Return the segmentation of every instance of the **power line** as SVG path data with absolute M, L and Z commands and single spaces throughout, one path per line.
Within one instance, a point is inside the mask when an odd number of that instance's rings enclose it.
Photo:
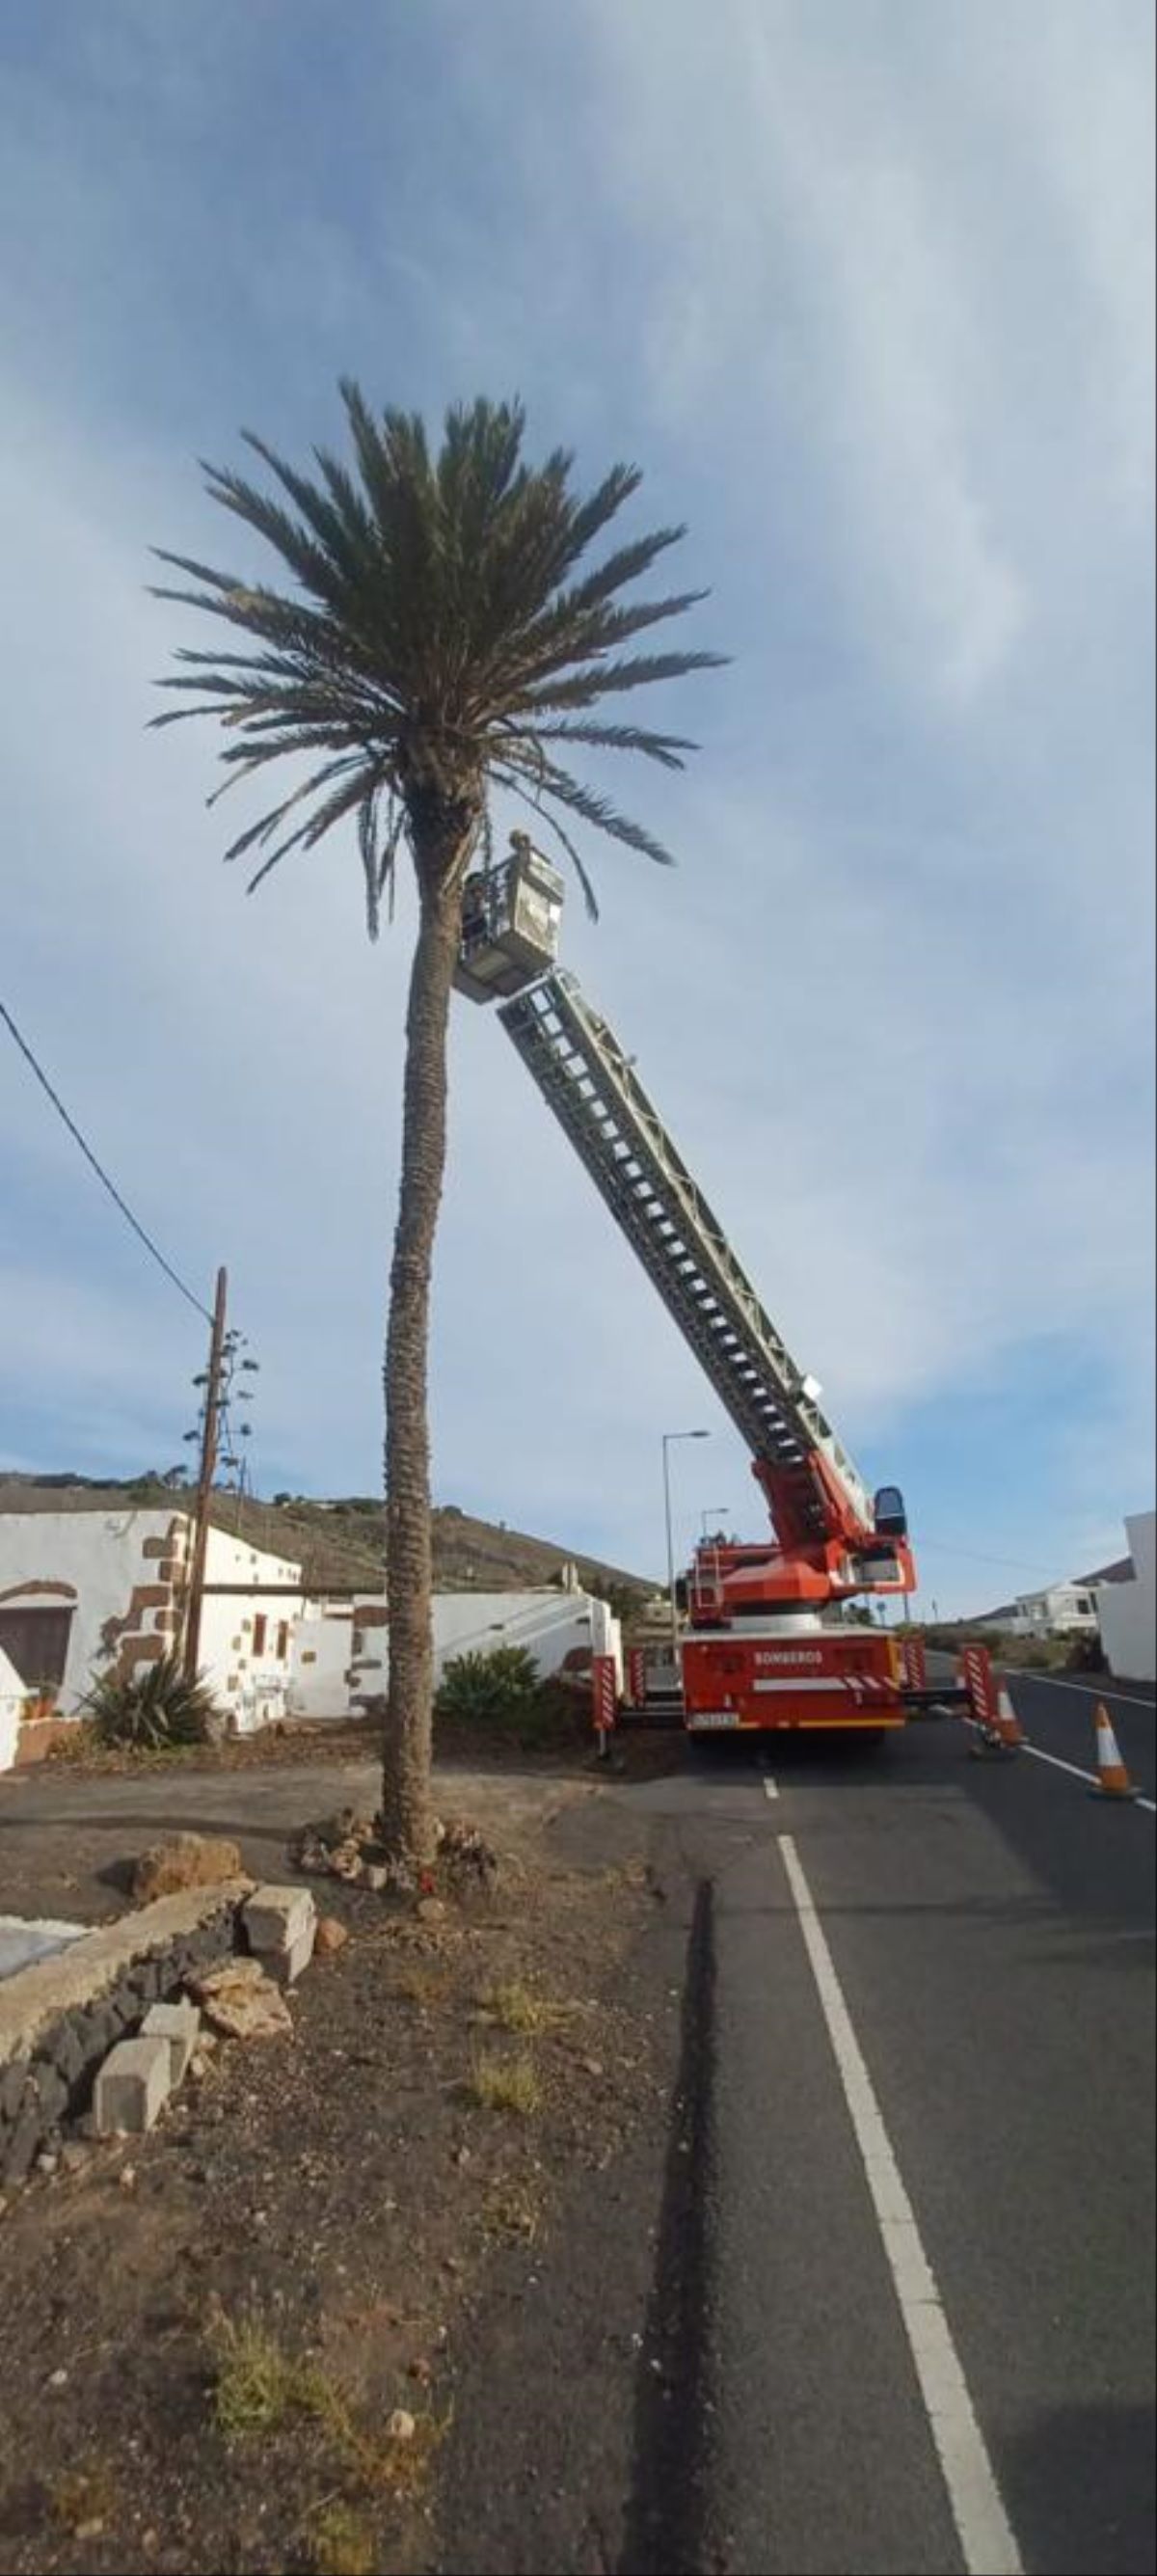
M 964 1558 L 974 1562 L 1015 1571 L 1031 1571 L 1048 1574 L 1053 1570 L 1036 1561 L 1019 1560 L 985 1553 L 949 1542 L 932 1539 L 922 1533 L 919 1540 L 920 1553 L 931 1550 Z
M 165 1274 L 182 1295 L 208 1323 L 213 1321 L 210 1311 L 181 1278 L 140 1223 L 88 1144 L 49 1080 L 4 1003 L 0 1000 L 0 1015 L 36 1078 L 98 1178 L 133 1231 Z

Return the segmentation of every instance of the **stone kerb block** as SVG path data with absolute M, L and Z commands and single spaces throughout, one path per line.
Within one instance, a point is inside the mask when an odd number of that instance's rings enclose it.
M 151 2129 L 171 2089 L 172 2045 L 169 2035 L 158 2033 L 117 2043 L 105 2060 L 96 2078 L 93 2105 L 94 2125 L 97 2135 L 121 2133 L 140 2135 Z
M 170 2088 L 175 2090 L 184 2078 L 200 2028 L 200 2015 L 196 2004 L 187 1996 L 173 2002 L 159 2002 L 152 2005 L 141 2026 L 141 2038 L 164 2037 L 170 2048 Z
M 310 1890 L 269 1884 L 259 1887 L 243 1909 L 242 1922 L 249 1950 L 260 1960 L 267 1973 L 284 1986 L 292 1985 L 312 1958 L 317 1919 L 314 1899 Z

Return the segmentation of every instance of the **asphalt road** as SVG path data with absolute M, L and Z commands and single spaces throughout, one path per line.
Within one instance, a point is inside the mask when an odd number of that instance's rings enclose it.
M 439 2568 L 704 2576 L 999 2576 L 1149 2576 L 1155 2562 L 1153 2447 L 1154 1704 L 1143 1695 L 1018 1676 L 1012 1692 L 1032 1747 L 1010 1761 L 974 1761 L 959 1718 L 914 1726 L 870 1756 L 807 1739 L 703 1745 L 668 1778 L 615 1782 L 564 1810 L 555 1828 L 562 1856 L 594 1868 L 646 1848 L 662 1899 L 633 1970 L 638 2007 L 660 2022 L 682 1990 L 682 2031 L 673 2030 L 670 2133 L 640 2133 L 608 2175 L 583 2178 L 549 2242 L 512 2256 L 493 2285 L 456 2393 Z M 304 1774 L 247 1775 L 178 1784 L 32 1784 L 11 1790 L 1 1822 L 67 1835 L 89 1799 L 89 1827 L 114 1842 L 174 1792 L 182 1821 L 236 1829 L 259 1866 L 321 1785 Z M 1122 1752 L 1151 1805 L 1106 1803 L 1088 1794 L 1097 1698 L 1108 1697 Z
M 856 1758 L 800 1739 L 771 1753 L 772 1797 L 744 1745 L 714 1745 L 693 1773 L 647 1792 L 670 1857 L 710 1888 L 708 2240 L 699 2368 L 704 2458 L 694 2538 L 669 2534 L 671 2562 L 729 2571 L 994 2571 L 1019 2565 L 1039 2576 L 1146 2576 L 1153 2567 L 1153 1815 L 1138 1805 L 1108 1806 L 1058 1761 L 1089 1767 L 1096 1696 L 1034 1679 L 1012 1686 L 1021 1719 L 1040 1753 L 990 1765 L 969 1759 L 969 1733 L 957 1719 L 911 1729 L 876 1756 Z M 1153 1706 L 1112 1708 L 1125 1757 L 1153 1794 Z M 930 2271 L 903 2320 L 901 2297 L 914 2248 Z M 939 2351 L 915 2356 L 932 2307 Z

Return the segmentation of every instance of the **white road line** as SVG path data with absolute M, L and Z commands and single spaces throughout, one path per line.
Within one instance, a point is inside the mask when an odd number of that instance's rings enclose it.
M 1022 2563 L 954 2346 L 940 2294 L 926 2256 L 793 1837 L 781 1833 L 779 1846 L 855 2133 L 959 2539 L 968 2576 L 1021 2576 Z
M 1032 1757 L 1061 1770 L 1093 1786 L 1099 1785 L 1097 1773 L 1076 1765 L 1043 1749 L 1024 1738 L 1019 1749 Z M 1152 1814 L 1157 1813 L 1157 1805 L 1153 1799 L 1143 1795 L 1139 1795 L 1127 1802 Z M 978 1723 L 975 1719 L 966 1718 L 965 1723 L 975 1728 Z
M 1096 1676 L 1087 1683 L 1066 1679 L 1054 1674 L 1037 1672 L 1023 1668 L 999 1668 L 1003 1678 L 1010 1682 L 1038 1683 L 1048 1688 L 1061 1687 L 1080 1692 L 1087 1700 L 1095 1701 L 1102 1699 L 1130 1707 L 1154 1709 L 1154 1701 L 1148 1698 L 1130 1694 L 1105 1686 Z
M 777 1782 L 769 1775 L 765 1775 L 763 1781 L 764 1794 L 768 1801 L 774 1801 L 778 1799 L 779 1793 Z

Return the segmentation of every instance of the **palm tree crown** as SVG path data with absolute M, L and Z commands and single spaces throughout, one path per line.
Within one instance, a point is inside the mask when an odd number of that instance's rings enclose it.
M 288 753 L 307 757 L 307 778 L 234 840 L 226 856 L 259 858 L 251 889 L 295 846 L 309 849 L 346 816 L 356 818 L 372 936 L 403 833 L 422 879 L 436 844 L 457 853 L 489 844 L 488 792 L 496 786 L 532 805 L 553 825 L 594 907 L 591 885 L 562 818 L 578 818 L 664 864 L 670 856 L 657 840 L 565 765 L 573 748 L 634 751 L 673 769 L 692 745 L 682 738 L 591 714 L 612 696 L 722 662 L 705 651 L 623 655 L 624 644 L 705 597 L 701 591 L 627 602 L 621 597 L 685 531 L 666 527 L 616 547 L 594 571 L 578 572 L 581 559 L 640 484 L 638 470 L 617 464 L 585 499 L 571 489 L 572 455 L 558 449 L 539 468 L 522 461 L 524 414 L 519 401 L 452 407 L 435 456 L 419 417 L 391 409 L 376 419 L 354 382 L 341 385 L 353 448 L 354 470 L 318 449 L 316 481 L 296 472 L 256 435 L 246 437 L 286 497 L 275 497 L 230 471 L 206 466 L 210 495 L 271 544 L 297 582 L 291 595 L 163 550 L 159 556 L 198 586 L 157 592 L 218 615 L 247 639 L 245 651 L 177 651 L 181 672 L 159 683 L 196 699 L 154 719 L 161 725 L 199 714 L 217 717 L 237 738 L 222 751 L 230 785 Z M 451 814 L 468 828 L 447 838 L 436 823 Z

